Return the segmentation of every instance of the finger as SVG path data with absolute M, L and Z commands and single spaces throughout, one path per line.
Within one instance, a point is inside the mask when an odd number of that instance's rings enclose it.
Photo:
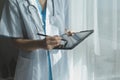
M 44 40 L 45 44 L 44 47 L 46 48 L 44 49 L 50 50 L 59 45 L 60 45 L 61 40 L 50 40 L 48 36 L 45 40 L 44 38 L 45 42 Z
M 49 45 L 53 47 L 59 46 L 61 42 L 61 37 L 60 37 L 56 35 L 52 37 L 46 37 L 46 45 Z
M 68 36 L 71 36 L 75 33 L 71 31 L 70 31 L 66 33 Z
M 52 41 L 54 40 L 51 41 L 50 39 L 47 43 L 49 45 L 59 45 L 61 41 L 61 40 Z
M 47 45 L 46 49 L 50 50 L 60 45 L 53 44 L 51 45 Z
M 50 37 L 49 40 L 61 40 L 61 37 L 57 36 L 53 36 L 55 37 Z

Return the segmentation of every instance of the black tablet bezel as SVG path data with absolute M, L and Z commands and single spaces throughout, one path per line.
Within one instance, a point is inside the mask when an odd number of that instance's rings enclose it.
M 85 39 L 95 31 L 93 30 L 84 30 L 86 31 L 75 32 L 77 33 L 90 32 L 89 34 L 84 37 L 84 38 L 79 40 L 78 43 L 77 43 L 71 47 L 67 48 L 63 47 L 65 48 L 60 48 L 56 47 L 53 49 L 59 49 L 66 50 L 70 50 L 74 48 L 75 47 Z

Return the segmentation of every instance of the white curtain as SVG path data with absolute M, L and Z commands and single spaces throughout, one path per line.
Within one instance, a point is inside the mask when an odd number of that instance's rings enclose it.
M 70 12 L 71 18 L 71 22 L 72 30 L 75 31 L 80 31 L 85 30 L 94 29 L 94 34 L 93 34 L 90 36 L 78 46 L 73 50 L 72 49 L 72 53 L 70 56 L 70 61 L 72 66 L 71 69 L 71 80 L 120 80 L 120 0 L 71 0 L 71 8 Z

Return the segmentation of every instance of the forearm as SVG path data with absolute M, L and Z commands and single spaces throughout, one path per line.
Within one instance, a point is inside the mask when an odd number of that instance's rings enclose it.
M 44 44 L 43 40 L 36 40 L 22 39 L 13 39 L 12 41 L 15 46 L 16 47 L 23 50 L 27 51 L 31 51 L 42 48 L 43 49 L 44 48 Z
M 26 51 L 32 51 L 37 49 L 41 49 L 39 48 L 48 50 L 52 49 L 57 46 L 60 45 L 61 39 L 61 37 L 57 36 L 49 37 L 51 36 L 46 36 L 45 39 L 41 40 L 36 40 L 22 39 L 12 39 L 13 44 L 18 48 Z

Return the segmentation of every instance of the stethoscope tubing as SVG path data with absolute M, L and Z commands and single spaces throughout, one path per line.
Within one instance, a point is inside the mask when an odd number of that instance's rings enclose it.
M 31 9 L 29 8 L 34 8 L 36 10 L 37 14 L 38 12 L 37 8 L 33 5 L 31 4 L 29 0 L 27 0 L 28 4 L 28 8 L 27 6 L 29 14 L 32 15 Z M 55 3 L 54 5 L 54 0 L 52 0 L 52 4 L 53 14 L 54 17 L 55 13 L 55 5 L 54 7 Z M 39 30 L 36 24 L 35 25 L 38 32 L 39 32 Z M 41 26 L 43 26 L 42 23 L 44 22 L 40 21 Z M 35 20 L 33 19 L 34 24 L 35 22 Z
M 30 6 L 37 10 L 37 8 L 33 5 L 31 4 L 29 0 L 27 0 L 28 4 L 29 4 L 28 7 L 28 11 L 31 15 Z M 53 13 L 53 17 L 55 14 L 55 7 L 54 0 L 52 0 L 52 5 Z
M 54 0 L 52 0 L 52 4 L 53 12 L 53 17 L 55 15 L 55 11 Z

